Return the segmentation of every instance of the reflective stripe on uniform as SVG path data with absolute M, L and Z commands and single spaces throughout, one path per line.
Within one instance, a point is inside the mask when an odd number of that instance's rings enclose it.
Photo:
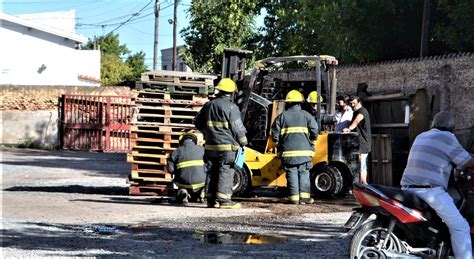
M 305 150 L 299 150 L 295 151 L 286 151 L 282 153 L 282 157 L 295 157 L 304 156 L 308 156 L 312 157 L 314 154 L 314 152 L 313 151 Z
M 193 184 L 182 184 L 177 182 L 173 182 L 179 187 L 182 188 L 191 189 L 195 190 L 201 188 L 205 186 L 205 185 L 204 181 L 203 183 Z
M 300 195 L 300 196 L 302 199 L 306 199 L 310 198 L 310 193 L 305 192 L 301 192 Z
M 206 150 L 221 151 L 231 151 L 236 150 L 241 146 L 235 146 L 231 144 L 224 144 L 210 145 L 206 144 L 205 147 Z
M 211 121 L 208 121 L 207 124 L 210 127 L 223 128 L 227 128 L 229 127 L 228 122 Z
M 292 195 L 288 197 L 290 198 L 289 199 L 292 201 L 299 201 L 300 197 L 299 195 Z
M 308 134 L 308 128 L 306 127 L 290 127 L 286 128 L 282 128 L 280 132 L 281 135 L 285 134 L 294 133 L 303 133 Z
M 177 169 L 181 169 L 186 167 L 197 166 L 202 166 L 204 165 L 204 161 L 202 160 L 191 160 L 187 161 L 181 162 L 176 165 Z
M 242 136 L 244 137 L 239 138 L 239 142 L 242 143 L 248 142 L 247 141 L 247 140 L 246 136 Z
M 217 195 L 216 195 L 218 199 L 229 200 L 231 199 L 231 195 L 230 195 L 223 193 L 217 192 Z

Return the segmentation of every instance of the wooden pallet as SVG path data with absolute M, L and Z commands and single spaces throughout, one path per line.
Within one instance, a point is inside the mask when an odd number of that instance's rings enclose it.
M 167 153 L 162 154 L 158 154 L 128 153 L 127 156 L 127 162 L 139 164 L 148 164 L 150 165 L 165 164 L 169 154 L 172 152 L 170 151 Z
M 152 123 L 164 125 L 176 124 L 178 125 L 182 124 L 187 125 L 193 125 L 195 116 L 183 115 L 167 115 L 148 113 L 139 113 L 137 119 L 137 123 L 145 122 L 146 123 Z
M 138 162 L 136 163 L 132 163 L 131 166 L 132 171 L 152 172 L 157 172 L 155 173 L 161 172 L 165 172 L 166 170 L 166 164 L 156 163 L 142 163 Z
M 214 92 L 214 85 L 199 85 L 184 83 L 186 84 L 173 83 L 157 81 L 140 81 L 135 83 L 135 89 L 139 90 L 148 89 L 158 90 L 165 91 L 169 93 L 183 94 L 192 95 L 212 95 Z
M 163 185 L 133 185 L 131 184 L 129 188 L 129 194 L 133 196 L 170 196 L 173 192 L 173 188 L 169 186 Z
M 172 178 L 171 174 L 162 171 L 160 172 L 140 171 L 132 170 L 130 176 L 130 180 L 135 180 L 135 181 L 139 180 L 146 181 L 151 181 L 156 183 L 171 182 Z
M 171 82 L 175 84 L 185 84 L 206 85 L 213 85 L 214 81 L 217 77 L 212 75 L 196 74 L 197 73 L 175 71 L 159 70 L 157 71 L 153 71 L 145 72 L 141 74 L 141 81 L 152 81 Z
M 207 96 L 184 94 L 174 94 L 162 91 L 157 91 L 146 89 L 148 90 L 137 91 L 137 99 L 134 101 L 137 103 L 149 102 L 164 103 L 170 103 L 174 102 L 179 103 L 187 103 L 186 102 L 190 104 L 195 103 L 196 105 L 200 104 L 202 105 L 209 100 Z

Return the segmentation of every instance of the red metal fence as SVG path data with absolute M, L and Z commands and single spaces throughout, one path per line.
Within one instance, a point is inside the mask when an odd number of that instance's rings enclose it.
M 104 96 L 82 95 L 63 95 L 61 102 L 61 146 L 63 149 L 82 150 L 91 150 L 109 152 L 127 152 L 130 147 L 130 127 L 134 102 L 131 97 L 123 96 Z

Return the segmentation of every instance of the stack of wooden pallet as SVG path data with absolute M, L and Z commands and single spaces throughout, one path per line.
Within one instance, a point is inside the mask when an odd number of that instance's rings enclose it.
M 173 191 L 172 177 L 166 170 L 166 160 L 169 154 L 179 146 L 179 135 L 194 129 L 193 120 L 197 113 L 208 100 L 208 95 L 214 91 L 214 84 L 215 76 L 183 72 L 163 71 L 153 71 L 142 74 L 141 81 L 137 83 L 137 96 L 131 130 L 131 151 L 128 155 L 128 161 L 132 163 L 132 169 L 129 177 L 130 195 L 154 195 L 165 196 L 172 195 Z M 198 134 L 199 143 L 203 143 L 202 135 Z

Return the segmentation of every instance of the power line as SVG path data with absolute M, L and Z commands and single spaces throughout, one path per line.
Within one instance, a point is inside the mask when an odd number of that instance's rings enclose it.
M 135 15 L 134 13 L 130 18 L 125 21 L 114 29 L 107 34 L 112 34 L 112 33 L 120 28 L 125 24 L 131 20 L 132 20 L 132 19 Z M 146 4 L 143 8 L 138 11 L 139 14 L 142 11 L 147 7 L 154 1 L 152 0 Z

